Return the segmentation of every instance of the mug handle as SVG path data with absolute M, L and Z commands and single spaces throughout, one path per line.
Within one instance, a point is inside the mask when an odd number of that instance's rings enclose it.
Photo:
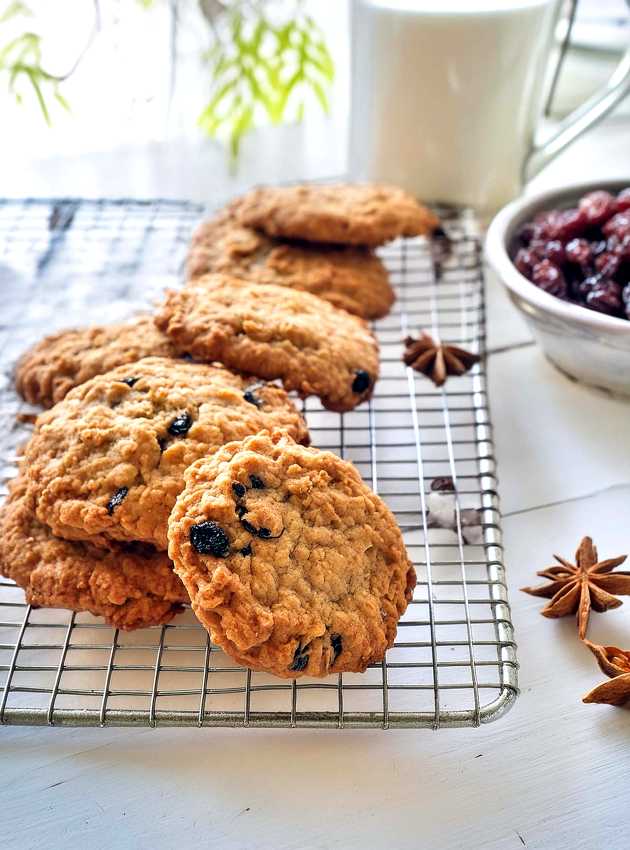
M 630 93 L 630 47 L 628 47 L 616 68 L 605 85 L 560 122 L 559 126 L 550 138 L 539 144 L 534 143 L 523 167 L 523 183 L 535 176 L 554 158 L 587 130 L 599 122 L 621 101 Z

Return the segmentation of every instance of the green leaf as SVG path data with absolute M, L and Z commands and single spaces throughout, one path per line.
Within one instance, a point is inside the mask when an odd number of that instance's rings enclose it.
M 67 112 L 71 111 L 70 105 L 66 98 L 61 94 L 58 89 L 55 89 L 54 96 L 57 101 Z
M 308 78 L 308 83 L 319 101 L 323 111 L 325 114 L 329 114 L 329 104 L 328 99 L 324 90 L 320 83 L 312 78 Z
M 8 7 L 2 15 L 0 15 L 0 23 L 3 23 L 13 17 L 20 15 L 31 17 L 34 15 L 27 5 L 19 0 L 14 0 L 14 2 L 9 3 Z
M 31 70 L 27 70 L 26 72 L 30 80 L 40 106 L 44 118 L 49 127 L 51 123 L 49 113 L 35 73 Z

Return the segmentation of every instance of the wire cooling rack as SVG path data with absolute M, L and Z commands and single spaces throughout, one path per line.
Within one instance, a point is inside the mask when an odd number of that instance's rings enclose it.
M 513 704 L 517 693 L 516 654 L 505 577 L 495 463 L 483 360 L 466 376 L 450 379 L 442 389 L 401 364 L 402 338 L 422 328 L 482 355 L 485 347 L 484 289 L 477 225 L 471 213 L 441 210 L 450 248 L 420 239 L 392 243 L 381 252 L 398 295 L 391 314 L 374 325 L 381 345 L 381 377 L 372 401 L 347 414 L 330 413 L 311 398 L 303 405 L 314 444 L 353 460 L 367 482 L 395 512 L 418 575 L 417 588 L 385 660 L 362 674 L 337 674 L 322 680 L 301 678 L 295 683 L 239 667 L 213 645 L 189 609 L 166 626 L 124 633 L 87 614 L 29 607 L 13 583 L 0 577 L 0 722 L 5 724 L 344 727 L 433 727 L 474 726 L 497 719 Z M 163 201 L 28 200 L 0 202 L 0 493 L 14 473 L 16 450 L 29 431 L 15 416 L 29 411 L 12 389 L 11 372 L 18 353 L 45 334 L 64 326 L 118 320 L 156 301 L 165 287 L 179 284 L 190 231 L 206 211 L 195 203 Z M 431 486 L 437 477 L 451 476 L 456 486 L 452 528 L 442 527 Z

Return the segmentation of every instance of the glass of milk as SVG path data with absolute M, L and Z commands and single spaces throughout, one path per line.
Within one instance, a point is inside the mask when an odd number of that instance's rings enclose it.
M 423 199 L 473 206 L 485 218 L 520 192 L 525 176 L 532 176 L 569 143 L 620 101 L 630 89 L 630 49 L 605 88 L 575 111 L 542 146 L 535 143 L 535 132 L 542 108 L 546 71 L 560 5 L 558 0 L 352 0 L 352 97 L 349 168 L 355 178 L 395 182 Z

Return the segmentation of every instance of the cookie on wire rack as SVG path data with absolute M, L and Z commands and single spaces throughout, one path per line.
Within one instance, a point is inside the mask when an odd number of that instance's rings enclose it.
M 221 362 L 230 368 L 256 375 L 267 380 L 281 379 L 286 390 L 296 390 L 301 397 L 317 395 L 327 409 L 338 411 L 350 410 L 371 397 L 379 371 L 378 346 L 376 339 L 364 321 L 337 308 L 310 293 L 254 283 L 223 274 L 211 274 L 189 282 L 182 290 L 170 292 L 156 314 L 156 323 L 171 339 L 178 350 L 189 352 L 196 360 Z
M 352 247 L 317 243 L 281 241 L 239 224 L 230 210 L 225 210 L 200 225 L 193 236 L 187 262 L 187 276 L 192 279 L 211 272 L 230 273 L 242 279 L 263 284 L 272 284 L 309 292 L 322 298 L 337 307 L 367 319 L 381 318 L 388 313 L 395 299 L 385 266 L 372 250 L 362 247 Z
M 416 578 L 395 518 L 382 500 L 365 485 L 353 465 L 330 452 L 300 446 L 284 433 L 264 433 L 226 445 L 193 464 L 185 473 L 186 484 L 169 518 L 169 553 L 189 593 L 194 612 L 216 643 L 241 664 L 285 678 L 365 670 L 369 664 L 380 661 L 395 639 L 398 622 L 412 596 Z
M 48 407 L 63 399 L 70 390 L 89 379 L 122 365 L 133 362 L 148 356 L 175 357 L 175 350 L 168 338 L 157 329 L 152 316 L 140 316 L 127 322 L 73 329 L 66 329 L 45 337 L 25 352 L 18 362 L 15 372 L 16 389 L 26 401 Z
M 25 450 L 25 468 L 38 519 L 50 526 L 55 534 L 70 539 L 145 541 L 164 551 L 167 547 L 167 518 L 183 483 L 184 469 L 215 447 L 271 427 L 283 428 L 300 442 L 308 442 L 308 432 L 301 414 L 281 387 L 253 382 L 222 367 L 164 358 L 145 358 L 91 379 L 70 391 L 62 401 L 39 416 L 32 436 Z
M 350 245 L 378 246 L 399 237 L 411 237 L 429 234 L 439 226 L 439 220 L 435 214 L 405 191 L 397 187 L 383 184 L 354 183 L 350 184 L 307 184 L 284 187 L 261 187 L 253 190 L 233 203 L 232 210 L 243 225 L 261 230 L 269 236 Z
M 183 585 L 172 569 L 172 564 L 165 553 L 156 551 L 147 546 L 112 544 L 106 549 L 100 548 L 87 541 L 69 541 L 55 537 L 47 526 L 36 519 L 32 500 L 28 498 L 25 478 L 20 476 L 10 484 L 9 496 L 0 509 L 0 573 L 13 580 L 25 591 L 26 601 L 35 607 L 66 608 L 77 612 L 86 611 L 104 618 L 106 622 L 118 628 L 130 630 L 169 622 L 189 599 Z

